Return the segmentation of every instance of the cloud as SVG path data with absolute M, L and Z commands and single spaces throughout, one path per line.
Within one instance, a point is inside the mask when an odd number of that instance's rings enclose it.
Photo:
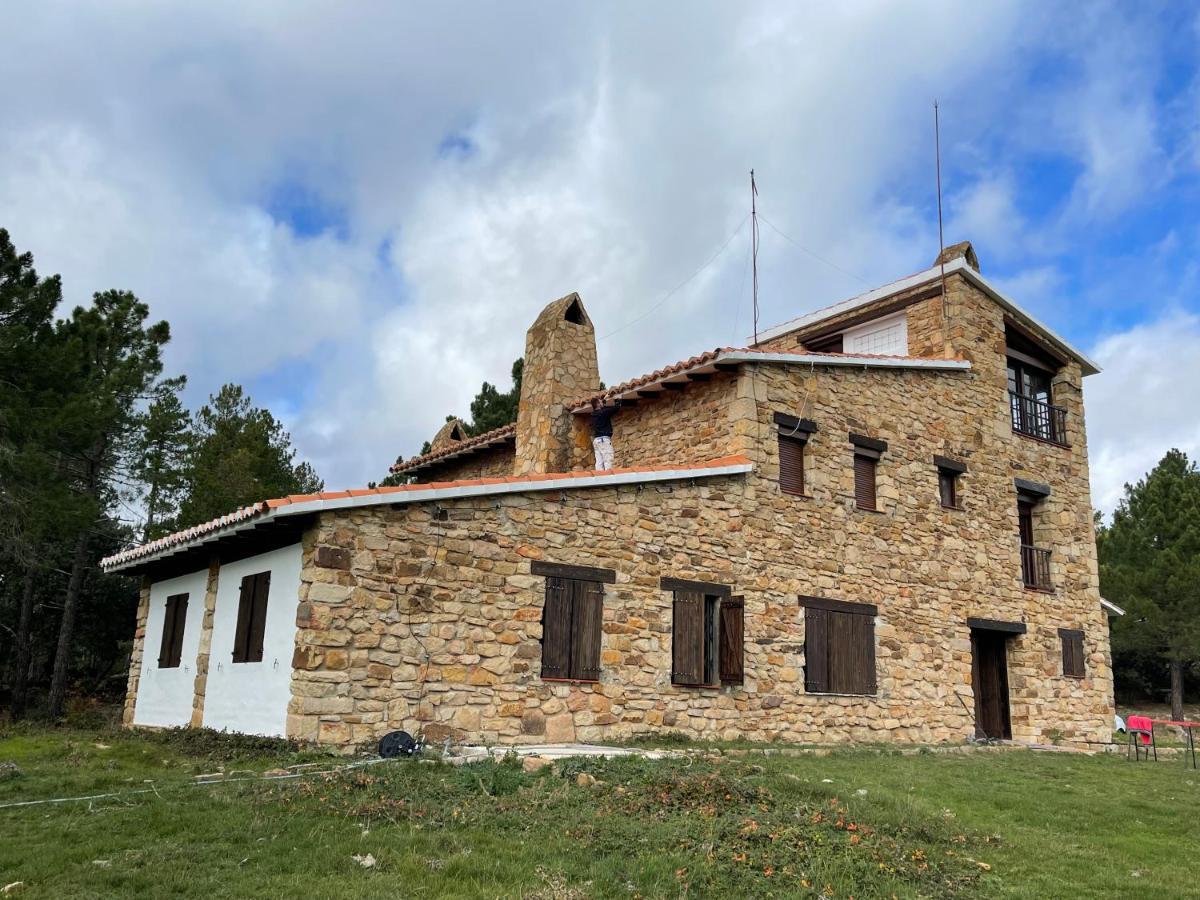
M 1183 450 L 1191 459 L 1200 461 L 1200 419 L 1195 398 L 1200 395 L 1200 316 L 1178 311 L 1103 340 L 1092 351 L 1103 372 L 1087 380 L 1085 389 L 1093 504 L 1109 515 L 1123 494 L 1123 485 L 1140 480 L 1171 447 Z

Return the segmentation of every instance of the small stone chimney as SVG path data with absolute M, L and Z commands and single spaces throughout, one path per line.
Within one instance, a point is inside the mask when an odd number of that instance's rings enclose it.
M 467 433 L 467 429 L 462 421 L 452 417 L 440 428 L 431 441 L 431 452 L 435 452 L 446 448 L 455 443 L 465 440 Z
M 979 261 L 970 241 L 963 241 L 944 248 L 934 262 L 935 267 L 959 258 L 964 258 L 968 266 L 980 272 Z
M 547 305 L 527 333 L 523 375 L 516 430 L 515 475 L 569 471 L 573 428 L 569 404 L 583 396 L 600 390 L 596 344 L 593 326 L 578 294 L 572 293 Z

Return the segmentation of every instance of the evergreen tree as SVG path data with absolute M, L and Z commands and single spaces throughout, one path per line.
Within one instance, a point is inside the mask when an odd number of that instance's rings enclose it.
M 513 363 L 511 371 L 512 385 L 508 392 L 502 393 L 494 386 L 487 382 L 483 383 L 479 392 L 470 405 L 472 421 L 468 429 L 472 435 L 477 435 L 516 421 L 523 373 L 523 358 L 519 358 Z
M 262 500 L 298 493 L 311 493 L 322 490 L 324 484 L 308 462 L 295 463 L 296 450 L 291 447 L 290 436 L 268 410 L 254 407 L 240 386 L 227 383 L 196 415 L 194 445 L 186 476 L 185 496 L 180 506 L 177 527 L 189 527 Z
M 192 446 L 191 415 L 182 405 L 179 394 L 187 381 L 183 376 L 160 384 L 144 416 L 132 473 L 146 487 L 144 501 L 146 517 L 141 536 L 142 543 L 174 531 L 174 517 L 186 486 L 189 452 Z
M 1125 495 L 1114 514 L 1112 525 L 1097 534 L 1102 595 L 1125 608 L 1127 615 L 1113 624 L 1113 650 L 1164 659 L 1169 669 L 1172 718 L 1183 718 L 1183 687 L 1185 668 L 1200 659 L 1200 473 L 1182 452 L 1172 448 L 1143 480 L 1125 487 Z

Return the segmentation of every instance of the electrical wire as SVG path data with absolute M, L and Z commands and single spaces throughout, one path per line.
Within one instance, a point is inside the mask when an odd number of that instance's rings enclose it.
M 847 270 L 810 250 L 785 233 L 776 226 L 759 211 L 758 217 L 780 236 L 814 259 L 864 284 L 869 284 L 866 279 Z
M 669 291 L 656 303 L 639 316 L 610 332 L 602 336 L 597 340 L 602 341 L 619 333 L 646 318 L 662 306 L 674 295 L 699 275 L 720 257 L 741 231 L 750 217 L 748 213 L 739 223 L 734 230 L 712 256 L 686 278 Z

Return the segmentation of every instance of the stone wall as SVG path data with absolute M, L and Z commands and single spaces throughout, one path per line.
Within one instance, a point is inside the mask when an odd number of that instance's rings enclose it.
M 126 727 L 133 724 L 138 690 L 145 651 L 146 628 L 149 615 L 151 581 L 147 578 L 143 578 L 140 587 L 134 639 L 130 657 L 130 663 L 127 681 L 127 691 L 122 713 L 122 722 Z
M 417 482 L 424 483 L 511 476 L 514 472 L 515 457 L 513 444 L 509 443 L 476 451 L 466 455 L 424 468 L 415 474 Z
M 949 741 L 974 733 L 969 617 L 1025 622 L 1028 632 L 1007 641 L 1012 730 L 1018 740 L 1104 740 L 1111 726 L 1111 676 L 1106 616 L 1100 608 L 1081 401 L 1071 401 L 1071 448 L 1056 447 L 1013 434 L 1007 404 L 1001 309 L 960 278 L 950 290 L 952 339 L 975 364 L 971 372 L 746 365 L 734 381 L 723 378 L 635 408 L 643 429 L 627 448 L 649 458 L 655 444 L 722 418 L 728 423 L 725 447 L 714 428 L 712 456 L 741 451 L 754 459 L 756 471 L 744 477 L 443 502 L 446 520 L 434 519 L 432 504 L 322 514 L 301 577 L 302 607 L 289 734 L 336 745 L 367 741 L 394 727 L 457 734 L 473 740 L 545 741 L 598 740 L 667 728 L 699 737 L 803 741 L 860 740 Z M 671 595 L 658 587 L 662 575 L 722 583 L 745 597 L 745 684 L 734 688 L 687 688 L 671 685 Z M 533 559 L 613 568 L 617 583 L 606 586 L 600 684 L 543 682 L 539 676 L 543 580 L 529 571 Z M 811 695 L 804 691 L 803 594 L 876 604 L 877 695 L 871 697 Z M 1053 493 L 1037 509 L 1037 541 L 1052 548 L 1052 594 L 1027 590 L 1021 580 L 1014 476 L 1048 483 Z M 780 493 L 774 412 L 811 417 L 819 427 L 806 448 L 806 497 Z M 880 512 L 858 510 L 853 501 L 851 430 L 888 441 L 878 468 Z M 965 461 L 960 511 L 940 507 L 934 453 Z M 1083 628 L 1088 661 L 1085 679 L 1063 677 L 1058 627 Z M 1079 393 L 1078 366 L 1061 372 L 1055 398 Z
M 212 636 L 220 571 L 220 559 L 214 556 L 209 563 L 208 574 L 204 599 L 204 609 L 201 625 L 201 632 L 196 664 L 196 674 L 194 682 L 191 721 L 192 727 L 202 727 L 204 719 L 204 710 L 211 654 Z

